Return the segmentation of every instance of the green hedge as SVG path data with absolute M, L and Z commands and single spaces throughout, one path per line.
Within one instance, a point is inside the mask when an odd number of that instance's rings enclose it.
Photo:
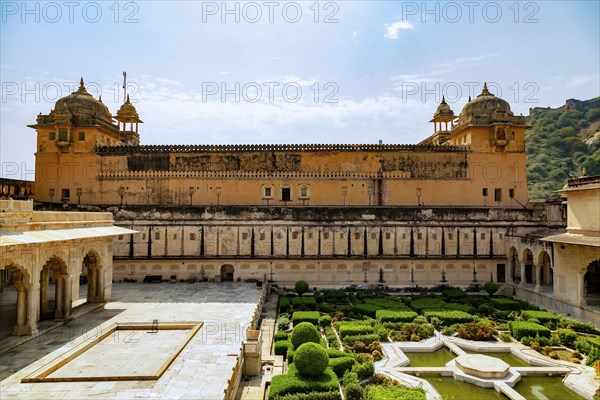
M 421 388 L 410 388 L 401 386 L 368 385 L 366 391 L 366 400 L 426 400 L 427 398 L 425 390 Z
M 351 370 L 356 363 L 356 358 L 346 356 L 344 357 L 329 358 L 329 365 L 338 377 L 343 377 L 345 372 Z
M 319 312 L 315 311 L 297 311 L 292 314 L 293 327 L 302 322 L 307 322 L 311 323 L 316 326 L 318 325 L 318 321 L 320 316 Z
M 376 310 L 376 317 L 381 323 L 388 322 L 411 322 L 418 314 L 413 311 L 389 310 Z
M 304 378 L 298 373 L 296 368 L 293 363 L 288 366 L 288 374 L 273 376 L 270 386 L 268 400 L 279 400 L 281 396 L 288 394 L 318 392 L 335 392 L 339 394 L 339 384 L 337 376 L 332 369 L 327 368 L 321 376 L 315 378 L 309 379 Z M 341 399 L 341 396 L 336 398 Z
M 344 291 L 340 290 L 330 290 L 325 292 L 324 291 L 325 300 L 329 303 L 348 303 L 348 297 L 346 293 Z
M 339 335 L 342 340 L 347 336 L 363 335 L 368 334 L 372 334 L 376 330 L 372 326 L 368 325 L 341 325 L 339 328 Z
M 412 301 L 410 306 L 414 310 L 418 312 L 429 309 L 439 309 L 444 307 L 447 303 L 441 298 L 419 298 Z
M 551 334 L 550 329 L 544 326 L 534 323 L 522 321 L 510 321 L 509 324 L 510 333 L 515 339 L 519 340 L 524 337 L 531 336 L 529 337 L 534 337 L 538 335 L 542 337 L 550 338 Z
M 443 325 L 447 326 L 458 323 L 463 323 L 470 322 L 474 320 L 474 316 L 468 313 L 462 311 L 452 310 L 428 310 L 423 312 L 423 315 L 430 319 L 433 317 L 437 317 L 441 320 Z
M 520 310 L 521 308 L 521 304 L 517 301 L 512 299 L 504 298 L 491 298 L 489 301 L 496 309 L 505 311 L 512 310 Z
M 452 310 L 454 310 L 466 312 L 472 314 L 476 312 L 476 308 L 472 306 L 467 304 L 449 303 L 445 305 L 444 304 L 443 309 Z
M 562 318 L 559 324 L 563 327 L 569 327 L 577 332 L 595 334 L 600 335 L 600 330 L 593 325 L 592 324 L 583 322 L 568 318 Z
M 561 318 L 560 316 L 546 311 L 523 311 L 522 313 L 523 317 L 527 320 L 534 318 L 538 319 L 542 324 L 552 321 L 553 322 L 558 322 Z
M 377 317 L 376 316 L 376 311 L 382 309 L 383 309 L 383 307 L 371 304 L 354 304 L 352 307 L 352 311 L 357 314 L 360 314 L 369 316 L 373 318 Z
M 313 311 L 316 310 L 317 303 L 314 297 L 297 297 L 291 299 L 291 303 L 293 308 L 295 309 L 302 308 L 306 308 Z
M 286 358 L 288 349 L 293 348 L 292 344 L 290 341 L 286 340 L 283 340 L 275 342 L 274 347 L 275 355 L 281 355 L 285 357 L 283 358 Z
M 379 341 L 380 339 L 379 335 L 375 334 L 367 334 L 363 335 L 358 335 L 346 336 L 342 341 L 346 344 L 350 346 L 354 346 L 355 343 L 360 341 L 361 342 L 368 346 L 369 345 L 373 342 L 375 341 Z
M 309 392 L 307 393 L 299 393 L 289 394 L 282 396 L 278 396 L 277 400 L 340 400 L 341 398 L 339 392 Z
M 360 354 L 354 353 L 349 353 L 336 349 L 328 348 L 330 349 L 326 349 L 329 358 L 330 358 L 351 357 L 356 359 L 358 361 L 362 359 Z
M 408 307 L 397 299 L 387 298 L 365 298 L 364 301 L 365 304 L 370 304 L 381 307 L 387 309 L 393 309 L 408 310 Z
M 457 288 L 446 288 L 441 291 L 442 295 L 447 298 L 453 300 L 457 300 L 465 298 L 469 296 L 466 292 L 461 289 Z
M 290 307 L 290 302 L 288 298 L 289 297 L 283 296 L 281 297 L 280 297 L 278 302 L 279 312 L 282 313 L 287 311 Z
M 289 336 L 286 332 L 280 331 L 278 331 L 274 336 L 274 342 L 285 340 L 286 340 L 290 337 Z

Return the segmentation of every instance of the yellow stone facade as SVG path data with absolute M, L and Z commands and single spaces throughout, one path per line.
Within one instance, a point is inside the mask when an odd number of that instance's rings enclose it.
M 514 116 L 507 102 L 490 94 L 485 87 L 481 95 L 466 105 L 457 120 L 447 105 L 433 117 L 435 133 L 418 145 L 384 144 L 342 145 L 330 144 L 298 145 L 231 145 L 227 146 L 187 145 L 139 146 L 139 115 L 128 100 L 113 118 L 105 105 L 88 94 L 82 81 L 80 90 L 58 101 L 49 115 L 39 115 L 36 124 L 30 125 L 37 133 L 35 197 L 37 201 L 74 204 L 183 206 L 236 205 L 303 206 L 487 206 L 520 208 L 527 203 L 524 134 L 526 126 L 524 117 Z

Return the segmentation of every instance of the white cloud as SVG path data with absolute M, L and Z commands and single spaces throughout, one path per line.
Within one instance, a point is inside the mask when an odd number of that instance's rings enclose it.
M 595 79 L 598 79 L 598 76 L 588 75 L 580 75 L 573 77 L 565 84 L 568 86 L 579 86 L 587 83 Z
M 386 34 L 384 36 L 388 39 L 398 39 L 398 32 L 401 30 L 406 30 L 413 29 L 413 25 L 410 22 L 406 21 L 398 21 L 391 24 L 386 24 L 385 26 L 387 30 Z

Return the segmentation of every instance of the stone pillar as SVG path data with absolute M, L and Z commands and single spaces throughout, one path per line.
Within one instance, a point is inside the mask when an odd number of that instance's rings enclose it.
M 45 319 L 45 315 L 48 311 L 48 295 L 49 277 L 49 273 L 48 269 L 43 268 L 41 273 L 40 284 L 40 289 L 41 308 L 40 310 L 41 314 Z
M 91 303 L 96 302 L 97 290 L 97 286 L 96 282 L 97 276 L 97 268 L 89 268 L 88 266 L 87 297 L 87 302 Z
M 507 278 L 505 281 L 511 284 L 514 284 L 513 275 L 513 268 L 514 270 L 513 260 L 509 258 L 508 260 L 507 267 Z
M 585 271 L 584 271 L 577 274 L 577 285 L 578 289 L 577 292 L 577 298 L 575 303 L 579 303 L 580 306 L 585 306 L 587 305 L 586 296 L 585 284 L 584 277 Z
M 535 286 L 535 291 L 537 292 L 541 292 L 541 281 L 542 269 L 542 265 L 535 265 L 534 264 L 536 281 Z
M 55 304 L 54 319 L 64 319 L 64 296 L 65 284 L 64 280 L 61 275 L 55 275 L 56 281 Z
M 96 271 L 96 302 L 101 302 L 105 301 L 105 295 L 104 291 L 105 287 L 104 276 L 104 268 L 97 268 Z
M 17 320 L 13 330 L 13 336 L 20 336 L 27 335 L 26 329 L 27 317 L 27 292 L 25 286 L 21 283 L 19 284 L 15 284 L 17 291 Z
M 525 262 L 521 262 L 520 269 L 521 273 L 521 277 L 520 286 L 525 286 L 526 284 L 526 269 Z
M 37 324 L 39 313 L 39 308 L 40 304 L 39 299 L 40 289 L 38 285 L 35 285 L 28 288 L 27 293 L 27 320 L 26 324 L 27 326 L 28 334 L 33 335 L 38 334 L 38 328 Z
M 64 283 L 63 288 L 63 318 L 66 319 L 70 317 L 72 310 L 72 280 L 71 276 L 67 274 L 62 276 L 62 279 Z

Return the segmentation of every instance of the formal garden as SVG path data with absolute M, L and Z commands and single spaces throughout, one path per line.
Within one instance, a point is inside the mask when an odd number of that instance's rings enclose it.
M 382 348 L 386 343 L 401 342 L 422 343 L 435 335 L 483 343 L 522 343 L 544 358 L 600 368 L 600 331 L 592 325 L 542 310 L 531 304 L 511 297 L 493 295 L 498 289 L 497 284 L 489 283 L 470 292 L 447 286 L 417 290 L 408 293 L 379 290 L 332 290 L 310 292 L 307 282 L 299 281 L 296 285 L 296 291 L 289 291 L 279 297 L 279 314 L 274 342 L 275 354 L 283 356 L 288 364 L 288 373 L 273 377 L 268 396 L 269 400 L 328 400 L 344 398 L 348 400 L 426 399 L 426 392 L 423 388 L 404 385 L 386 374 L 375 373 L 375 364 L 386 356 Z M 599 392 L 593 399 L 600 399 Z

